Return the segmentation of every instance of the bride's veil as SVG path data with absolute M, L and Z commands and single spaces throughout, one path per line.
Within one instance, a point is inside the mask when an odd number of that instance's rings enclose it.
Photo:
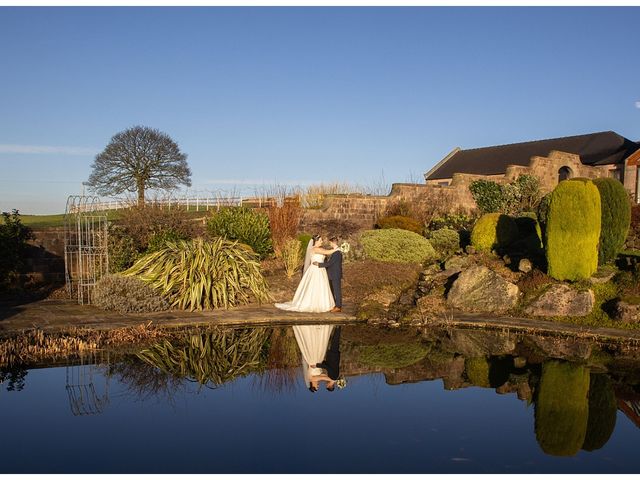
M 315 242 L 313 238 L 311 238 L 308 243 L 306 251 L 303 269 L 303 275 L 305 271 L 306 272 L 311 263 L 312 250 Z

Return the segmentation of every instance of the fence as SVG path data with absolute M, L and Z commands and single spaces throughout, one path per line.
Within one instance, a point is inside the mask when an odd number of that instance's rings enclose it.
M 186 197 L 184 198 L 176 198 L 156 200 L 146 200 L 145 204 L 169 209 L 174 208 L 181 208 L 193 211 L 207 211 L 229 206 L 245 206 L 253 208 L 260 208 L 282 204 L 282 199 L 268 197 Z M 126 209 L 136 205 L 136 201 L 124 199 L 111 199 L 97 202 L 93 206 L 97 211 L 116 210 Z M 292 198 L 288 198 L 283 201 L 297 201 L 297 199 Z

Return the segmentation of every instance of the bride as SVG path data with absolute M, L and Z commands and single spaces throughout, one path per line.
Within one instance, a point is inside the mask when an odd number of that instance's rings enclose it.
M 285 303 L 275 303 L 276 307 L 283 310 L 305 312 L 329 312 L 335 305 L 326 270 L 313 264 L 313 262 L 323 263 L 326 255 L 332 254 L 338 248 L 329 250 L 321 247 L 323 239 L 320 235 L 316 235 L 309 242 L 306 253 L 302 278 L 296 290 L 293 300 Z

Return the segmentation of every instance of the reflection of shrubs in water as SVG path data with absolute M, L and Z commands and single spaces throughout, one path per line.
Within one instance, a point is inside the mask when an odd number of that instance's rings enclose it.
M 25 378 L 28 373 L 28 371 L 22 368 L 12 368 L 8 369 L 2 368 L 0 371 L 0 384 L 7 383 L 6 388 L 7 391 L 20 391 L 24 389 L 25 383 Z
M 489 376 L 489 361 L 484 357 L 476 357 L 474 358 L 469 358 L 465 359 L 465 373 L 469 382 L 475 386 L 484 387 L 490 387 Z
M 407 344 L 382 344 L 374 346 L 362 346 L 357 348 L 359 361 L 366 365 L 383 368 L 403 368 L 415 364 L 424 358 L 430 351 L 430 346 L 420 343 L 411 343 Z
M 587 429 L 589 380 L 590 380 L 588 368 L 554 360 L 544 363 L 535 406 L 535 429 L 537 441 L 544 452 L 548 454 L 560 456 L 570 456 L 576 454 L 584 443 Z
M 166 372 L 162 371 L 148 363 L 139 361 L 137 358 L 127 358 L 122 361 L 109 365 L 107 371 L 108 375 L 116 377 L 118 381 L 128 387 L 128 391 L 142 399 L 150 397 L 163 395 L 172 400 L 173 393 L 182 385 L 182 379 L 176 377 Z
M 266 369 L 260 376 L 256 376 L 254 380 L 256 386 L 263 391 L 277 392 L 290 391 L 294 390 L 300 364 L 300 352 L 292 328 L 287 328 L 276 328 L 272 329 L 268 342 L 268 352 L 265 364 Z
M 615 427 L 617 410 L 617 404 L 611 381 L 607 375 L 601 374 L 592 374 L 590 379 L 589 398 L 589 408 L 586 437 L 582 448 L 587 451 L 592 451 L 602 448 L 608 441 Z
M 252 372 L 262 370 L 266 359 L 266 348 L 269 335 L 269 330 L 262 328 L 255 329 L 221 330 L 188 336 L 171 342 L 166 340 L 138 353 L 139 358 L 165 372 L 178 377 L 196 381 L 202 384 L 211 383 L 215 385 L 220 385 L 237 377 L 246 375 Z

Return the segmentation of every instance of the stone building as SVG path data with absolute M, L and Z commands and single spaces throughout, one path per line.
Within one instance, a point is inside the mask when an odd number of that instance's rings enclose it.
M 426 185 L 466 188 L 471 181 L 482 178 L 502 183 L 512 182 L 521 174 L 531 174 L 540 178 L 542 191 L 551 191 L 561 180 L 574 177 L 585 177 L 589 178 L 610 177 L 620 180 L 634 200 L 638 202 L 640 198 L 640 143 L 632 141 L 611 131 L 574 136 L 463 150 L 457 147 L 425 174 Z

